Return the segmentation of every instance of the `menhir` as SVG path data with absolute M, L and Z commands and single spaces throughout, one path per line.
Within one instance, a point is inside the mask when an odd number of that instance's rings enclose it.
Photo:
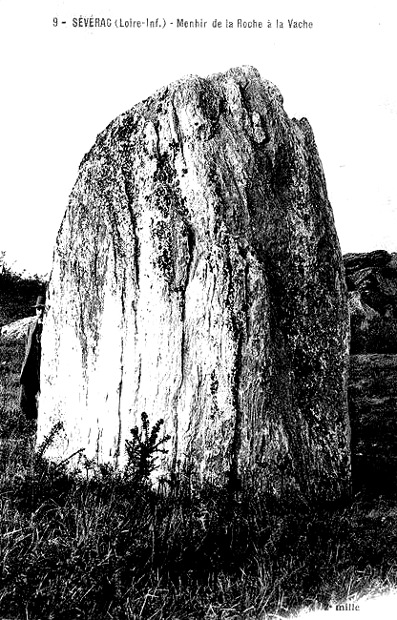
M 152 425 L 162 417 L 164 433 L 171 435 L 168 454 L 162 456 L 161 471 L 180 469 L 221 484 L 227 479 L 253 480 L 260 489 L 280 497 L 337 498 L 349 490 L 350 462 L 346 385 L 348 314 L 341 255 L 320 161 L 309 122 L 287 118 L 279 90 L 248 66 L 206 78 L 190 77 L 171 84 L 113 121 L 98 137 L 91 151 L 84 157 L 56 242 L 43 340 L 42 385 L 39 420 L 39 440 L 60 420 L 65 428 L 53 445 L 53 453 L 62 458 L 84 447 L 86 456 L 121 467 L 125 462 L 125 442 L 145 411 Z

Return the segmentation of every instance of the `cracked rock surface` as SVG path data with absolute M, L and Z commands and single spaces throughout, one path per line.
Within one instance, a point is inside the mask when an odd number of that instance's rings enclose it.
M 115 119 L 100 135 L 82 162 L 56 242 L 43 337 L 42 386 L 39 420 L 39 442 L 57 421 L 63 421 L 64 429 L 51 448 L 59 458 L 84 447 L 88 457 L 122 466 L 125 461 L 125 441 L 145 410 L 153 424 L 164 417 L 164 433 L 172 435 L 161 467 L 184 467 L 214 481 L 224 481 L 230 474 L 252 477 L 261 488 L 279 496 L 337 497 L 349 489 L 349 426 L 347 408 L 348 311 L 341 255 L 321 164 L 308 120 L 288 119 L 279 90 L 248 66 L 205 78 L 191 77 L 175 82 Z

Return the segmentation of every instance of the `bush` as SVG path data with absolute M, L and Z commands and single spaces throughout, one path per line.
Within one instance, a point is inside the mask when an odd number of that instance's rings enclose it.
M 0 326 L 4 325 L 33 314 L 31 307 L 38 295 L 44 294 L 46 286 L 46 280 L 44 276 L 40 276 L 36 274 L 31 276 L 26 276 L 16 273 L 11 267 L 6 264 L 5 256 L 5 252 L 0 252 L 0 295 L 1 299 L 0 310 Z
M 171 437 L 168 434 L 159 439 L 160 430 L 165 420 L 159 419 L 150 431 L 149 419 L 147 414 L 144 411 L 141 415 L 141 430 L 136 425 L 131 431 L 131 440 L 126 440 L 126 449 L 128 460 L 126 469 L 126 473 L 134 478 L 146 483 L 150 482 L 150 477 L 157 468 L 157 461 L 160 454 L 165 454 L 169 451 L 163 447 Z

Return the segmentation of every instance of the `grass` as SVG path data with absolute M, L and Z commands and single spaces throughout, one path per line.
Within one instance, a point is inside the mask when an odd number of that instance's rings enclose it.
M 380 583 L 396 584 L 397 509 L 393 503 L 380 500 L 370 504 L 358 500 L 346 507 L 291 510 L 272 508 L 251 489 L 244 489 L 237 501 L 226 490 L 209 486 L 160 488 L 153 490 L 143 481 L 121 472 L 87 469 L 87 475 L 71 473 L 46 461 L 42 455 L 17 469 L 14 464 L 3 468 L 0 487 L 1 507 L 0 546 L 2 569 L 0 584 L 0 613 L 11 618 L 117 618 L 178 619 L 221 618 L 229 620 L 240 618 L 257 619 L 316 603 L 323 606 L 368 592 Z
M 381 584 L 395 586 L 397 582 L 397 506 L 394 500 L 357 498 L 348 505 L 315 507 L 276 505 L 247 485 L 236 497 L 226 489 L 197 483 L 182 477 L 151 487 L 141 460 L 136 464 L 132 444 L 128 445 L 130 461 L 124 471 L 115 471 L 108 467 L 96 468 L 87 461 L 85 472 L 69 472 L 66 464 L 59 466 L 46 460 L 44 443 L 33 453 L 31 432 L 21 432 L 23 425 L 13 424 L 20 432 L 19 441 L 3 441 L 0 459 L 0 548 L 1 560 L 0 595 L 0 617 L 38 619 L 108 619 L 193 620 L 215 618 L 226 620 L 275 618 L 306 606 L 324 607 L 378 590 Z
M 313 507 L 276 505 L 247 484 L 236 497 L 226 489 L 200 483 L 182 475 L 155 488 L 150 487 L 147 464 L 154 468 L 154 450 L 167 448 L 157 443 L 155 429 L 135 429 L 126 447 L 129 463 L 124 471 L 114 471 L 108 467 L 96 468 L 88 461 L 84 472 L 68 471 L 67 464 L 56 465 L 45 458 L 45 443 L 33 452 L 34 429 L 21 416 L 18 406 L 18 375 L 23 353 L 23 344 L 15 342 L 1 342 L 0 445 L 0 618 L 50 620 L 136 620 L 260 620 L 283 617 L 304 607 L 325 607 L 397 585 L 397 504 L 394 498 L 366 497 L 361 493 L 346 505 Z

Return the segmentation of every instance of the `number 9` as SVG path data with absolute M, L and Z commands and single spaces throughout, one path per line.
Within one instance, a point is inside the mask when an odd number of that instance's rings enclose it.
M 54 18 L 53 19 L 53 26 L 56 27 L 58 26 L 58 18 L 56 17 Z

